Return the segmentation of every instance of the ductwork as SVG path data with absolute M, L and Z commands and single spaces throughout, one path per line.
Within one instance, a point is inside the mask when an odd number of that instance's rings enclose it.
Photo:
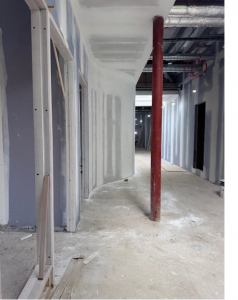
M 163 72 L 172 73 L 170 72 L 175 73 L 187 72 L 190 73 L 191 71 L 191 65 L 181 64 L 177 65 L 164 65 L 163 68 Z M 148 73 L 146 72 L 151 72 L 153 71 L 152 66 L 146 66 L 143 71 L 143 72 Z M 201 71 L 201 68 L 199 67 L 193 67 L 193 72 L 197 72 Z
M 224 18 L 218 17 L 192 17 L 194 18 L 188 17 L 168 17 L 164 24 L 165 27 L 223 27 L 224 25 Z
M 174 6 L 171 10 L 169 14 L 169 17 L 177 16 L 196 17 L 223 17 L 224 19 L 224 6 L 218 6 L 214 5 L 210 6 L 196 6 L 192 5 L 194 6 Z
M 163 60 L 172 61 L 179 61 L 183 60 L 184 61 L 188 61 L 194 59 L 196 59 L 200 56 L 198 55 L 175 55 L 177 56 L 173 55 L 164 55 Z M 200 57 L 204 60 L 215 60 L 215 56 L 202 56 Z
M 198 53 L 197 55 L 165 55 L 163 56 L 163 60 L 170 61 L 188 61 L 193 59 L 197 59 L 199 57 Z M 204 60 L 215 60 L 215 56 L 203 56 L 202 54 L 201 58 Z M 149 59 L 149 60 L 153 60 L 153 59 L 152 55 Z

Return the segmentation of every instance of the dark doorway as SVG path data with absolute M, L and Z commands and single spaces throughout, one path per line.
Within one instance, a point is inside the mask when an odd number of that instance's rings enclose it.
M 195 105 L 195 120 L 194 139 L 194 151 L 193 164 L 193 168 L 200 169 L 198 170 L 203 170 L 204 154 L 204 145 L 205 125 L 206 104 L 202 103 L 200 104 Z

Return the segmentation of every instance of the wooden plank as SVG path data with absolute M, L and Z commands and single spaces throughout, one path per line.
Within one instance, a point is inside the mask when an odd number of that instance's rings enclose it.
M 60 281 L 51 297 L 51 299 L 60 299 L 69 281 L 73 271 L 75 264 L 76 266 L 77 260 L 72 258 L 67 268 Z
M 1 278 L 1 264 L 0 266 L 0 299 L 4 298 L 2 296 L 2 291 Z
M 77 135 L 77 114 L 75 113 L 77 105 L 76 104 L 75 88 L 76 88 L 74 80 L 74 72 L 73 63 L 71 60 L 68 64 L 68 86 L 67 93 L 68 105 L 67 103 L 68 115 L 67 124 L 69 129 L 68 133 L 69 151 L 68 155 L 69 159 L 69 192 L 70 196 L 68 200 L 66 205 L 67 225 L 67 231 L 71 232 L 75 232 L 77 226 L 76 221 L 77 194 L 77 190 L 79 182 L 78 177 L 78 172 L 77 167 L 78 169 L 77 156 L 77 139 L 75 138 Z
M 40 299 L 41 295 L 44 291 L 44 289 L 47 285 L 49 281 L 49 278 L 51 281 L 52 273 L 53 269 L 52 266 L 48 265 L 45 266 L 44 275 L 44 279 L 42 280 L 37 280 L 29 296 L 29 299 Z M 37 266 L 38 268 L 40 267 L 38 266 Z
M 77 261 L 76 259 L 76 264 L 75 264 L 72 272 L 67 285 L 64 290 L 63 295 L 62 293 L 61 299 L 71 299 L 72 297 L 73 290 L 75 286 L 75 285 L 78 281 L 78 277 L 79 277 L 81 273 L 80 272 L 83 265 L 82 259 L 78 259 Z
M 40 10 L 48 10 L 48 7 L 45 1 L 46 0 L 34 0 L 37 5 L 38 6 Z
M 53 144 L 52 111 L 52 103 L 51 80 L 51 58 L 50 35 L 50 26 L 49 13 L 48 9 L 41 11 L 42 27 L 41 25 L 42 51 L 42 65 L 43 87 L 43 96 L 42 103 L 43 101 L 44 124 L 44 160 L 45 174 L 50 174 L 49 197 L 47 212 L 47 224 L 46 247 L 46 265 L 53 265 L 54 259 L 54 184 L 53 161 Z M 52 273 L 52 281 L 55 279 Z
M 39 258 L 40 248 L 40 232 L 41 214 L 42 206 L 41 199 L 43 184 L 43 179 L 45 174 L 44 155 L 44 119 L 43 114 L 43 85 L 42 62 L 41 32 L 41 12 L 33 10 L 31 13 L 31 23 L 32 45 L 32 61 L 33 83 L 33 98 L 34 120 L 34 124 L 35 164 L 35 191 L 36 211 L 37 251 L 37 262 Z
M 59 63 L 57 51 L 55 44 L 53 42 L 53 46 L 56 62 L 58 71 L 61 85 L 62 91 L 64 98 L 65 101 L 66 97 L 63 81 L 62 76 L 62 75 Z
M 39 274 L 38 279 L 43 280 L 45 263 L 45 254 L 46 242 L 47 222 L 47 210 L 48 204 L 49 184 L 49 175 L 45 175 L 44 180 L 43 186 L 42 201 L 43 205 L 42 210 L 41 232 L 41 241 L 40 248 L 39 267 Z
M 30 9 L 31 10 L 39 10 L 39 8 L 37 4 L 36 4 L 34 0 L 25 0 L 25 1 Z
M 64 59 L 64 60 L 69 61 L 73 60 L 73 55 L 72 55 L 68 45 L 67 42 L 63 36 L 54 19 L 52 15 L 50 13 L 50 32 L 51 38 L 53 42 L 57 47 L 57 48 L 61 54 Z
M 26 284 L 18 298 L 19 299 L 39 299 L 48 281 L 51 276 L 52 270 L 52 266 L 46 266 L 44 272 L 44 280 L 38 280 L 39 269 L 39 265 L 36 265 L 33 270 Z
M 83 261 L 83 264 L 87 265 L 85 264 L 87 264 L 99 254 L 98 252 L 95 252 L 93 253 L 87 258 Z
M 31 11 L 32 10 L 44 10 L 48 9 L 48 7 L 45 1 L 46 0 L 25 0 L 25 1 L 29 7 Z
M 46 264 L 53 264 L 54 258 L 54 227 L 53 204 L 53 186 L 53 144 L 52 121 L 52 110 L 51 87 L 51 65 L 50 42 L 50 29 L 49 14 L 48 10 L 31 10 L 32 44 L 32 59 L 33 81 L 33 97 L 34 119 L 35 160 L 35 178 L 36 212 L 37 244 L 37 261 L 39 260 L 40 254 L 41 225 L 42 209 L 42 203 L 41 199 L 42 195 L 43 179 L 45 174 L 49 174 L 51 179 L 49 189 L 49 199 L 48 203 L 46 247 Z

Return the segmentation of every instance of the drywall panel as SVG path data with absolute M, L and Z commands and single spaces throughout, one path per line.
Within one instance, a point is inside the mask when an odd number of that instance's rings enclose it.
M 0 1 L 0 27 L 2 31 L 3 48 L 5 56 L 5 61 L 7 73 L 7 81 L 6 92 L 8 121 L 9 137 L 9 157 L 10 161 L 9 176 L 9 225 L 14 226 L 35 225 L 35 209 L 34 152 L 33 106 L 32 99 L 32 73 L 31 50 L 31 21 L 29 8 L 24 1 L 8 0 L 10 1 Z
M 220 51 L 217 44 L 217 51 L 216 60 L 209 65 L 207 72 L 204 76 L 198 79 L 193 79 L 184 77 L 183 82 L 183 89 L 175 100 L 169 99 L 165 102 L 165 106 L 163 110 L 163 127 L 162 150 L 162 158 L 183 168 L 213 183 L 219 184 L 219 180 L 224 178 L 224 50 Z M 204 166 L 203 171 L 198 170 L 193 168 L 194 123 L 195 115 L 195 105 L 206 101 L 205 137 L 204 152 Z M 196 93 L 191 92 L 196 89 Z
M 90 191 L 99 185 L 121 179 L 132 175 L 134 171 L 134 100 L 135 96 L 134 83 L 130 80 L 125 79 L 120 73 L 114 72 L 101 67 L 89 59 L 89 64 L 88 83 L 91 96 L 89 100 L 89 137 L 90 141 L 89 150 L 89 187 Z

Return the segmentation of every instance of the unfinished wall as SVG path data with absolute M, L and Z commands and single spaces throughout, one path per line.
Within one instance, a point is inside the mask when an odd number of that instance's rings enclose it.
M 183 83 L 183 89 L 177 99 L 170 101 L 166 101 L 163 110 L 163 129 L 162 152 L 162 158 L 214 183 L 218 184 L 220 179 L 224 179 L 224 52 L 218 43 L 213 46 L 216 47 L 216 60 L 211 63 L 205 76 L 198 79 L 193 79 L 185 77 Z M 203 171 L 198 170 L 193 168 L 194 134 L 195 110 L 195 105 L 206 101 L 205 137 L 204 152 L 204 166 Z M 198 91 L 195 93 L 191 92 L 194 88 Z M 174 106 L 171 102 L 175 102 Z
M 52 13 L 65 38 L 74 57 L 74 66 L 75 70 L 74 74 L 76 83 L 75 88 L 76 97 L 79 99 L 79 91 L 78 87 L 79 81 L 78 70 L 81 70 L 88 85 L 85 100 L 87 109 L 86 114 L 87 124 L 85 124 L 88 129 L 89 176 L 88 180 L 89 192 L 95 188 L 105 183 L 110 182 L 131 176 L 134 172 L 134 113 L 135 83 L 128 77 L 117 72 L 108 70 L 98 65 L 90 55 L 87 50 L 82 31 L 73 14 L 71 6 L 69 1 L 61 0 L 62 1 L 48 0 L 47 5 L 56 5 L 56 9 Z M 77 138 L 80 139 L 80 121 L 77 130 Z M 82 181 L 78 172 L 78 182 Z M 82 159 L 79 156 L 78 162 Z M 81 197 L 79 192 L 78 199 Z M 79 163 L 77 167 L 79 171 Z
M 80 129 L 79 80 L 79 69 L 82 73 L 87 86 L 85 90 L 85 125 L 88 144 L 87 152 L 89 156 L 88 165 L 89 175 L 87 179 L 89 192 L 96 187 L 105 183 L 131 176 L 134 171 L 134 112 L 135 84 L 130 77 L 121 73 L 106 69 L 98 65 L 90 55 L 85 44 L 82 31 L 74 16 L 71 6 L 70 1 L 63 0 L 59 1 L 49 0 L 47 5 L 55 5 L 56 9 L 52 13 L 69 47 L 74 59 L 74 95 L 77 102 L 75 114 L 78 121 L 75 130 L 76 148 L 76 180 L 75 209 L 76 219 L 79 220 L 81 191 L 80 154 Z M 8 119 L 10 150 L 10 170 L 9 187 L 9 220 L 3 221 L 10 226 L 35 226 L 35 185 L 34 140 L 33 109 L 31 34 L 31 16 L 30 11 L 24 0 L 0 1 L 0 27 L 3 33 L 3 48 L 5 55 L 4 62 L 6 66 L 8 79 L 5 88 L 7 103 L 4 125 L 7 119 L 6 111 L 8 111 Z M 54 55 L 52 50 L 52 92 L 54 155 L 54 182 L 55 226 L 65 225 L 66 206 L 65 179 L 66 158 L 65 149 L 64 114 L 65 110 Z M 8 210 L 4 207 L 5 216 Z M 61 59 L 61 66 L 63 70 L 63 63 Z M 7 172 L 4 178 L 8 177 Z M 6 200 L 4 204 L 8 205 Z

